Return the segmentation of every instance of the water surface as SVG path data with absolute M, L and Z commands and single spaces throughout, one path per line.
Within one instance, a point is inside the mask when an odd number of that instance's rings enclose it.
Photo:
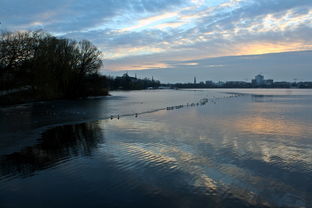
M 7 127 L 1 129 L 2 140 L 0 145 L 0 207 L 233 207 L 312 207 L 312 93 L 306 90 L 180 90 L 116 92 L 110 97 L 76 101 L 61 101 L 32 104 L 9 108 L 1 109 L 1 123 Z M 21 119 L 12 121 L 20 115 Z M 115 118 L 119 113 L 120 119 Z M 110 115 L 116 116 L 111 120 Z

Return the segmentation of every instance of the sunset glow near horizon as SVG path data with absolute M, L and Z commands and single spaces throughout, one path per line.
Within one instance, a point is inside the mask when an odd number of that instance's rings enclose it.
M 215 57 L 247 55 L 312 50 L 312 0 L 188 0 L 130 0 L 126 1 L 100 0 L 87 1 L 79 0 L 63 0 L 45 1 L 33 0 L 29 1 L 19 0 L 6 0 L 1 5 L 0 12 L 1 30 L 9 30 L 9 31 L 42 29 L 55 35 L 76 39 L 87 39 L 93 42 L 103 53 L 104 71 L 159 69 L 165 69 L 176 68 L 180 66 L 189 67 L 199 67 L 197 60 Z

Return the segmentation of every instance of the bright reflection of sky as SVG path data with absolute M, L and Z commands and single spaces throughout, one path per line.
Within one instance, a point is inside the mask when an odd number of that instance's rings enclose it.
M 219 192 L 225 187 L 228 192 L 251 203 L 258 203 L 256 198 L 260 196 L 269 201 L 274 201 L 282 206 L 291 203 L 302 203 L 306 193 L 298 186 L 290 180 L 298 169 L 311 172 L 312 163 L 311 156 L 311 129 L 309 125 L 311 117 L 304 117 L 305 112 L 310 112 L 308 96 L 302 97 L 293 97 L 278 93 L 278 97 L 264 96 L 255 99 L 250 96 L 228 99 L 221 99 L 215 104 L 169 111 L 160 111 L 150 114 L 141 115 L 137 118 L 130 117 L 100 122 L 107 137 L 107 142 L 112 143 L 117 150 L 111 150 L 111 145 L 109 148 L 114 156 L 134 170 L 143 169 L 147 166 L 155 166 L 163 172 L 180 171 L 189 175 L 193 180 L 185 180 L 192 186 Z M 293 201 L 287 196 L 281 200 L 274 197 L 285 192 L 296 197 L 297 201 Z M 263 184 L 271 184 L 271 186 L 263 186 Z M 281 178 L 279 174 L 282 174 L 285 178 Z M 295 111 L 297 116 L 292 116 Z

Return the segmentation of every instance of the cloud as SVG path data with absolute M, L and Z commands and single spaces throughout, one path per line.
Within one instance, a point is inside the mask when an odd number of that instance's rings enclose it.
M 87 39 L 93 42 L 97 47 L 103 51 L 104 70 L 110 70 L 170 68 L 176 68 L 178 63 L 181 67 L 195 68 L 203 65 L 192 65 L 196 60 L 214 57 L 238 55 L 261 54 L 278 52 L 312 50 L 312 0 L 216 0 L 212 1 L 204 0 L 126 0 L 122 1 L 110 0 L 95 0 L 91 1 L 77 0 L 57 0 L 44 2 L 37 0 L 2 0 L 0 11 L 1 29 L 18 30 L 42 28 L 56 35 L 77 39 Z M 204 65 L 209 68 L 222 68 L 217 66 L 227 65 L 221 63 Z
M 121 20 L 125 22 L 137 14 L 151 13 L 156 11 L 161 12 L 171 8 L 176 5 L 182 4 L 183 0 L 173 0 L 169 1 L 161 0 L 126 0 L 122 1 L 108 0 L 95 0 L 91 1 L 77 0 L 56 0 L 43 2 L 39 0 L 30 0 L 26 1 L 22 0 L 4 0 L 1 2 L 0 17 L 3 23 L 10 29 L 22 29 L 35 28 L 33 23 L 40 21 L 43 28 L 52 32 L 58 32 L 79 31 L 94 27 L 101 25 L 108 25 L 112 24 L 112 20 L 118 22 L 118 19 L 122 16 Z
M 130 31 L 141 28 L 145 26 L 151 25 L 160 21 L 166 20 L 174 17 L 177 16 L 177 12 L 168 12 L 163 14 L 150 17 L 145 18 L 138 21 L 138 23 L 132 26 L 124 28 L 121 29 L 120 32 Z

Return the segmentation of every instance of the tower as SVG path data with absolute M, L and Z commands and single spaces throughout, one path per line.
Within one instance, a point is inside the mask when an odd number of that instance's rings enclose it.
M 194 77 L 194 84 L 196 84 L 196 77 Z

